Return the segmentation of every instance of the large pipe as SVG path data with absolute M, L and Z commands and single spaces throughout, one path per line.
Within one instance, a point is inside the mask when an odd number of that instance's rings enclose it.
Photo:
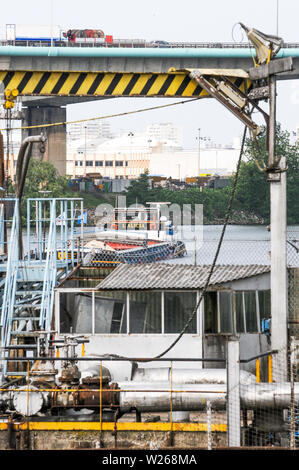
M 181 58 L 185 59 L 190 58 L 239 58 L 250 59 L 256 53 L 249 48 L 156 48 L 112 48 L 96 47 L 88 48 L 74 47 L 70 48 L 66 47 L 40 47 L 4 46 L 0 46 L 0 56 L 22 56 L 57 57 L 107 57 L 111 58 L 115 57 L 156 58 Z M 280 50 L 276 57 L 278 58 L 287 57 L 299 57 L 299 49 L 295 48 L 286 48 Z
M 60 391 L 48 392 L 36 387 L 30 387 L 29 394 L 29 414 L 33 415 L 40 411 L 49 407 L 53 409 L 60 408 L 66 409 L 73 408 L 88 408 L 97 409 L 101 406 L 106 409 L 117 409 L 124 414 L 137 409 L 140 413 L 144 412 L 195 411 L 205 410 L 209 401 L 213 410 L 226 410 L 227 404 L 227 384 L 192 384 L 172 383 L 171 388 L 169 382 L 152 383 L 128 382 L 103 384 L 101 396 L 100 387 L 95 378 L 95 383 L 86 384 L 75 388 L 73 392 L 67 391 L 62 387 Z M 249 410 L 261 410 L 276 411 L 289 408 L 291 401 L 291 388 L 290 383 L 259 383 L 257 384 L 240 384 L 240 394 L 241 408 Z M 13 403 L 16 410 L 27 416 L 27 408 L 28 390 L 24 386 L 15 391 L 5 391 L 0 398 L 0 405 L 3 410 Z M 294 393 L 294 406 L 299 407 L 299 383 L 295 383 Z
M 152 412 L 175 411 L 198 411 L 205 410 L 208 400 L 214 410 L 224 410 L 226 407 L 226 385 L 212 384 L 172 384 L 172 391 L 171 393 L 169 383 L 136 383 L 128 382 L 119 384 L 119 388 L 123 390 L 119 395 L 119 406 L 122 413 L 128 412 L 135 408 L 140 412 Z M 183 393 L 176 393 L 180 391 Z
M 196 384 L 202 383 L 209 384 L 215 383 L 222 384 L 226 383 L 227 379 L 227 369 L 173 369 L 172 372 L 170 367 L 162 367 L 160 368 L 137 368 L 133 374 L 132 380 L 136 382 L 162 382 L 171 381 L 175 383 Z M 244 384 L 251 384 L 256 383 L 256 376 L 250 373 L 242 370 L 240 373 L 240 382 Z
M 29 162 L 31 156 L 31 152 L 33 144 L 39 142 L 44 143 L 46 139 L 42 134 L 35 136 L 30 136 L 24 139 L 19 150 L 17 161 L 16 172 L 16 196 L 19 200 L 19 255 L 19 259 L 22 259 L 23 255 L 22 229 L 21 203 Z
M 170 392 L 169 383 L 135 383 L 129 382 L 119 384 L 119 388 L 125 390 L 120 392 L 119 397 L 119 404 L 121 412 L 129 412 L 132 408 L 136 408 L 139 412 L 162 411 L 198 411 L 206 409 L 208 400 L 214 410 L 225 410 L 227 402 L 227 389 L 226 384 L 172 384 L 172 392 Z M 291 394 L 291 388 L 289 383 L 277 383 L 273 384 L 263 383 L 246 385 L 241 383 L 241 408 L 254 410 L 261 409 L 286 409 L 290 406 Z M 295 384 L 294 398 L 295 406 L 299 406 L 299 383 Z M 170 397 L 172 397 L 172 404 L 170 407 Z

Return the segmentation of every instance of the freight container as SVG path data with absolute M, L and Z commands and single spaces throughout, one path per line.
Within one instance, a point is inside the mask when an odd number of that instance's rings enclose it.
M 52 38 L 54 42 L 56 41 L 60 41 L 62 36 L 61 31 L 61 27 L 58 25 L 43 25 L 21 24 L 6 24 L 6 41 L 34 41 L 51 42 Z

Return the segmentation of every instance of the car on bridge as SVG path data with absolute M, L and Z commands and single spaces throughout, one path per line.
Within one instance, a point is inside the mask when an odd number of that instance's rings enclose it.
M 169 47 L 170 45 L 167 41 L 163 40 L 154 40 L 156 41 L 151 41 L 149 45 L 151 47 Z

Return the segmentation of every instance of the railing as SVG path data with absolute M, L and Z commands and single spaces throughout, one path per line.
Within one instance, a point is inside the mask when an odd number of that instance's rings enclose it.
M 50 212 L 50 223 L 48 239 L 47 251 L 45 267 L 44 271 L 43 288 L 39 324 L 40 328 L 48 331 L 50 328 L 52 318 L 52 314 L 54 298 L 54 288 L 56 283 L 57 271 L 57 261 L 56 238 L 56 203 L 55 199 L 51 201 Z
M 14 212 L 9 244 L 8 257 L 6 267 L 6 274 L 3 298 L 2 300 L 1 317 L 1 346 L 3 347 L 7 346 L 10 342 L 12 323 L 14 308 L 14 303 L 17 279 L 19 262 L 19 242 L 18 238 L 19 230 L 19 203 L 18 199 L 6 198 L 8 199 L 1 199 L 0 202 L 14 201 Z M 6 361 L 2 359 L 2 373 L 5 374 L 7 365 Z
M 239 49 L 254 48 L 251 44 L 246 42 L 242 43 L 230 42 L 167 42 L 163 43 L 158 41 L 153 41 L 149 42 L 141 39 L 114 39 L 112 43 L 104 42 L 100 42 L 95 39 L 86 38 L 79 38 L 74 42 L 69 42 L 65 40 L 57 40 L 54 42 L 52 47 L 95 47 L 116 48 L 120 47 L 135 48 L 217 48 L 224 49 L 228 48 Z M 11 41 L 3 40 L 0 41 L 0 46 L 17 46 L 28 47 L 32 46 L 39 47 L 51 47 L 50 41 L 45 41 L 30 39 L 27 40 L 15 40 Z M 299 43 L 295 42 L 296 43 L 283 43 L 282 48 L 299 48 Z

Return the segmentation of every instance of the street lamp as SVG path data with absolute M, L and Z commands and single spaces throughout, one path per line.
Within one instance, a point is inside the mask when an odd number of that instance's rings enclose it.
M 200 142 L 203 141 L 210 141 L 211 139 L 207 137 L 201 137 L 200 134 L 201 129 L 199 127 L 198 132 L 198 137 L 195 138 L 198 140 L 198 169 L 197 174 L 198 172 L 198 178 L 200 175 Z
M 132 177 L 133 156 L 133 151 L 132 153 L 133 147 L 132 149 L 133 145 L 133 139 L 134 133 L 130 131 L 128 134 L 128 135 L 130 138 L 130 160 L 131 158 L 130 163 L 130 169 L 129 171 Z

